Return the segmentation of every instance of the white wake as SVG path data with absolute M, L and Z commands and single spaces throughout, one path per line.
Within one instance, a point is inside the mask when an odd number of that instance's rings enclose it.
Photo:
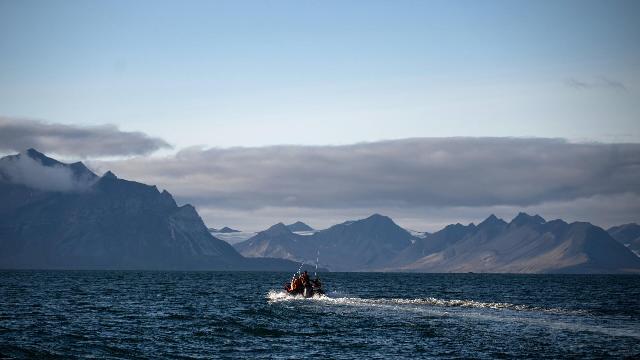
M 270 290 L 267 294 L 267 300 L 272 303 L 288 301 L 316 301 L 339 305 L 368 306 L 419 306 L 449 308 L 472 308 L 519 311 L 533 311 L 555 313 L 576 313 L 581 311 L 568 311 L 564 309 L 552 308 L 546 308 L 503 302 L 484 302 L 467 299 L 440 299 L 432 297 L 408 299 L 406 298 L 380 298 L 372 299 L 356 297 L 348 297 L 340 296 L 334 293 L 327 295 L 316 295 L 310 299 L 305 298 L 300 295 L 294 296 L 282 291 Z

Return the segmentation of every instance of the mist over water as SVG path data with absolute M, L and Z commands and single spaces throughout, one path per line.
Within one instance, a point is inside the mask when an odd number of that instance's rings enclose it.
M 362 358 L 468 357 L 473 358 L 576 358 L 621 357 L 640 354 L 640 277 L 609 275 L 517 275 L 449 274 L 321 273 L 328 294 L 308 299 L 286 295 L 279 289 L 292 274 L 241 272 L 92 272 L 0 271 L 0 357 L 43 357 L 178 358 L 299 358 L 303 357 Z

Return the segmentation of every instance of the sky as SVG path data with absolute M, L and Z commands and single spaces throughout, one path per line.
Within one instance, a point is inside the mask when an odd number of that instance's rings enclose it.
M 540 212 L 542 216 L 591 221 L 603 226 L 639 220 L 637 168 L 640 161 L 635 144 L 640 143 L 640 3 L 636 1 L 55 1 L 0 1 L 0 153 L 10 153 L 33 147 L 68 160 L 84 160 L 99 172 L 111 168 L 120 176 L 159 185 L 182 201 L 194 203 L 208 225 L 258 230 L 278 221 L 304 220 L 318 227 L 379 211 L 416 230 L 433 230 L 450 222 L 480 221 L 492 212 L 507 218 L 521 210 Z M 625 173 L 632 182 L 623 186 L 610 172 Z M 468 160 L 480 148 L 488 156 Z M 532 179 L 543 185 L 530 195 Z M 584 152 L 604 160 L 590 163 Z M 453 184 L 447 188 L 432 184 L 441 181 Z M 573 169 L 571 175 L 557 171 L 563 167 Z M 534 173 L 552 169 L 552 175 Z M 503 174 L 499 180 L 485 174 Z

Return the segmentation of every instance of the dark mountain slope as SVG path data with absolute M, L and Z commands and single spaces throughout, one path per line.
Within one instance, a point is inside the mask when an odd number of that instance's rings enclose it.
M 309 263 L 314 263 L 320 253 L 320 263 L 331 270 L 344 271 L 364 270 L 374 268 L 386 264 L 388 260 L 410 245 L 415 238 L 396 224 L 388 217 L 376 214 L 365 219 L 354 221 L 345 222 L 307 236 L 294 234 L 284 224 L 278 224 L 241 243 L 234 245 L 236 249 L 246 256 L 262 256 L 279 257 Z
M 247 240 L 234 245 L 235 249 L 239 251 L 242 255 L 249 257 L 269 257 L 287 259 L 298 261 L 306 261 L 303 255 L 308 252 L 304 249 L 312 244 L 306 242 L 305 236 L 295 234 L 288 229 L 284 224 L 279 223 L 259 233 Z
M 640 225 L 633 223 L 631 223 L 613 227 L 606 231 L 615 239 L 633 251 L 636 255 L 640 256 Z
M 258 269 L 291 270 L 297 269 L 297 264 L 282 260 L 268 259 L 256 260 L 243 258 L 227 243 L 212 236 L 193 207 L 189 205 L 178 206 L 168 191 L 159 192 L 156 187 L 117 178 L 113 173 L 108 172 L 100 178 L 93 178 L 89 170 L 82 165 L 60 163 L 35 151 L 30 150 L 24 153 L 0 160 L 4 175 L 0 181 L 0 198 L 6 200 L 0 208 L 0 268 L 103 269 Z M 39 188 L 30 187 L 32 180 L 23 176 L 44 171 L 59 176 L 56 181 L 65 181 L 64 176 L 79 177 L 84 181 L 83 186 L 48 190 L 46 180 L 38 183 Z M 17 173 L 15 169 L 28 171 Z M 92 180 L 89 184 L 84 180 Z
M 474 229 L 469 229 L 445 240 L 441 240 L 436 236 L 433 240 L 439 246 L 433 246 L 419 259 L 401 266 L 394 262 L 395 270 L 403 270 L 427 272 L 488 272 L 543 273 L 553 272 L 566 273 L 599 273 L 636 271 L 640 269 L 640 260 L 600 228 L 588 223 L 576 223 L 568 224 L 560 220 L 548 222 L 538 216 L 531 216 L 521 213 L 508 224 L 497 222 L 492 219 L 494 226 L 486 227 L 482 223 Z M 428 237 L 424 242 L 430 242 Z

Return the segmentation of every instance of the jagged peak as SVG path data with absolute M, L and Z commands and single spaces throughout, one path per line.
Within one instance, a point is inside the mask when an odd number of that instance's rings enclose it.
M 172 206 L 177 206 L 177 204 L 175 200 L 171 194 L 168 191 L 164 190 L 160 193 L 161 198 L 168 203 L 174 205 Z
M 381 224 L 385 225 L 389 224 L 399 227 L 392 219 L 386 216 L 375 213 L 375 214 L 363 219 L 346 221 L 340 224 L 335 225 L 329 228 L 330 229 L 337 227 L 352 226 L 362 226 L 364 225 L 369 226 L 373 225 L 374 226 L 378 226 Z
M 446 228 L 443 229 L 463 229 L 469 227 L 476 226 L 472 224 L 466 225 L 464 225 L 460 223 L 455 223 L 457 224 L 450 224 L 444 227 Z
M 378 214 L 373 214 L 367 218 L 353 221 L 347 221 L 340 224 L 334 225 L 324 230 L 320 230 L 319 233 L 327 233 L 347 231 L 352 232 L 364 231 L 376 237 L 382 234 L 394 234 L 398 236 L 398 239 L 405 239 L 411 235 L 408 231 L 397 224 L 389 217 Z
M 301 221 L 296 221 L 296 222 L 285 226 L 291 230 L 292 231 L 313 231 L 314 229 L 305 223 Z
M 80 170 L 85 171 L 92 174 L 94 173 L 83 163 L 84 162 L 79 161 L 69 164 L 70 167 L 73 168 Z
M 550 221 L 549 221 L 545 224 L 554 225 L 568 225 L 568 223 L 561 219 L 555 219 Z
M 44 154 L 33 148 L 30 148 L 19 154 L 20 155 L 18 156 L 23 155 L 39 162 L 44 166 L 48 166 L 63 165 L 63 163 L 59 162 L 59 161 L 49 157 Z
M 190 204 L 185 204 L 181 206 L 178 206 L 172 216 L 176 217 L 177 218 L 186 218 L 197 219 L 200 223 L 201 221 L 204 228 L 204 222 L 203 224 L 202 220 L 196 210 L 195 207 Z
M 640 229 L 640 225 L 636 223 L 632 222 L 633 223 L 628 223 L 615 226 L 613 226 L 607 229 L 607 231 L 615 231 L 631 229 Z
M 368 224 L 389 223 L 396 224 L 390 217 L 382 215 L 376 213 L 366 218 L 357 220 L 348 220 L 344 222 L 337 225 L 331 227 L 338 226 L 348 226 L 358 224 Z
M 365 219 L 366 220 L 391 220 L 390 218 L 384 215 L 382 215 L 378 213 L 374 213 Z
M 28 158 L 33 160 L 45 167 L 62 167 L 71 170 L 72 174 L 77 181 L 92 181 L 99 177 L 82 162 L 78 161 L 71 163 L 65 163 L 52 158 L 33 148 L 30 148 L 16 155 L 11 155 L 4 158 L 3 159 L 7 158 L 14 161 L 23 158 Z
M 24 154 L 31 157 L 36 158 L 48 157 L 39 151 L 34 148 L 28 148 L 28 149 L 24 151 Z
M 347 221 L 337 225 L 332 226 L 330 229 L 338 226 L 368 226 L 368 227 L 372 226 L 377 227 L 381 226 L 386 227 L 386 226 L 402 228 L 394 222 L 392 218 L 376 213 L 363 219 Z
M 182 209 L 186 209 L 195 211 L 195 207 L 193 205 L 186 203 L 188 204 L 185 204 L 179 207 Z
M 482 227 L 494 225 L 505 225 L 507 224 L 504 220 L 499 218 L 493 214 L 492 214 L 484 220 L 479 224 L 478 223 L 478 227 Z
M 570 225 L 567 222 L 561 219 L 554 219 L 556 220 L 547 221 L 545 224 L 549 229 L 563 227 Z
M 266 230 L 270 230 L 285 229 L 287 229 L 286 225 L 284 223 L 280 222 L 278 223 L 273 225 Z
M 117 177 L 112 171 L 108 170 L 102 177 L 104 179 L 110 179 L 114 180 L 118 179 Z
M 374 213 L 374 214 L 364 219 L 358 220 L 353 222 L 353 223 L 357 223 L 382 224 L 392 224 L 397 226 L 393 220 L 390 217 L 386 216 L 376 213 Z
M 520 212 L 511 222 L 511 224 L 520 225 L 524 225 L 526 224 L 535 225 L 543 224 L 547 221 L 539 215 L 536 215 L 538 214 L 532 216 L 524 212 Z
M 266 230 L 262 231 L 262 233 L 267 233 L 272 235 L 281 234 L 291 234 L 292 232 L 288 229 L 284 223 L 280 222 L 278 223 L 273 225 Z
M 178 206 L 177 211 L 178 214 L 183 215 L 191 216 L 195 214 L 199 219 L 199 215 L 196 210 L 195 207 L 190 204 L 185 204 L 181 206 Z

